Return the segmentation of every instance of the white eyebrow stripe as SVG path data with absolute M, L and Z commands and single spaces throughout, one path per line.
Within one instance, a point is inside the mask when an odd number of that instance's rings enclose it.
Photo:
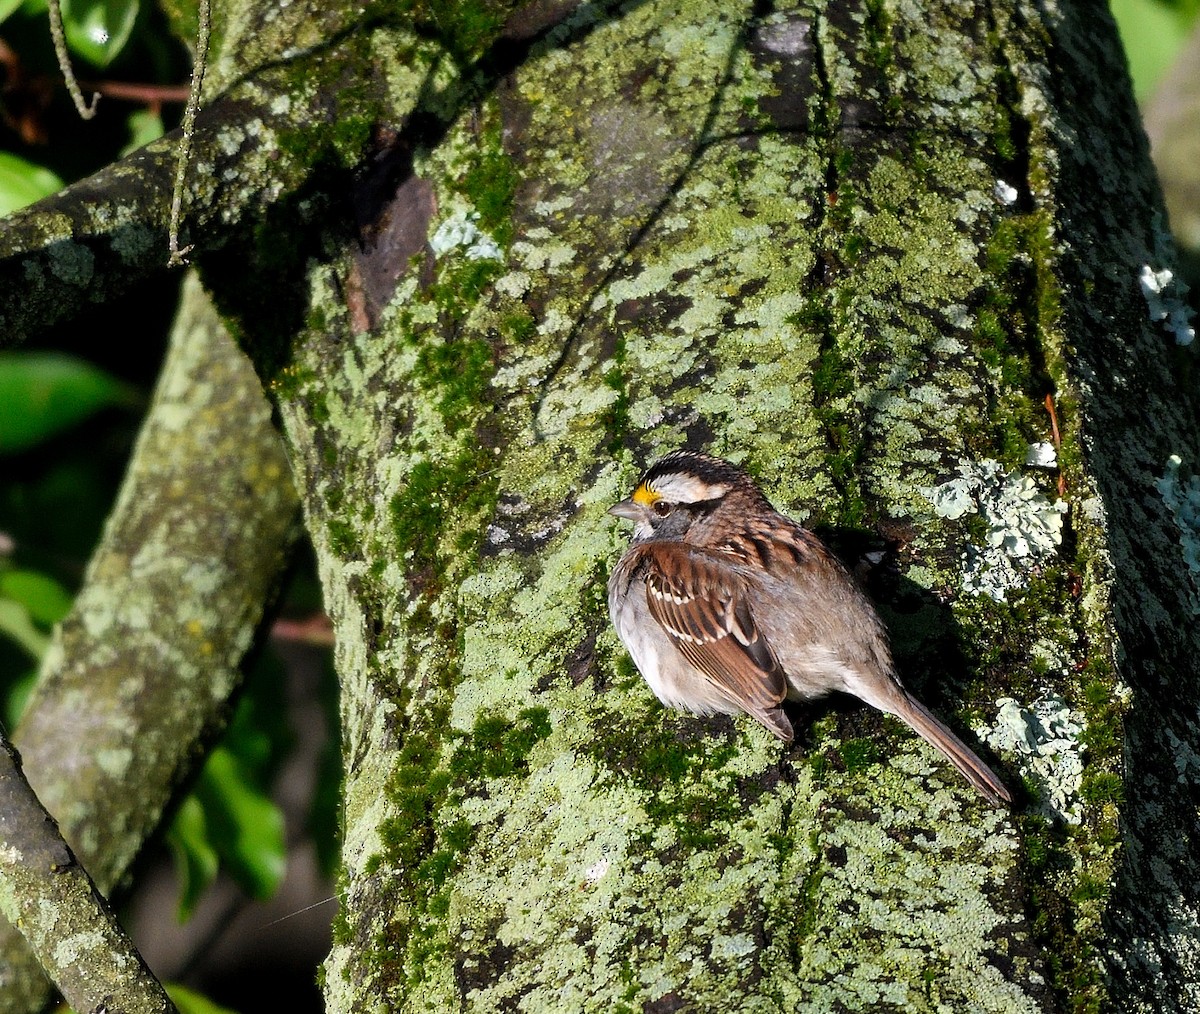
M 652 489 L 667 500 L 679 503 L 693 503 L 716 499 L 728 493 L 731 487 L 724 483 L 707 483 L 695 476 L 682 474 L 668 474 L 653 480 Z

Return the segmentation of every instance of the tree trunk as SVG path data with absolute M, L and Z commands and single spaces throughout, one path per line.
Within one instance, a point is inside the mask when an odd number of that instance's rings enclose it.
M 841 3 L 768 6 L 704 0 L 686 5 L 413 5 L 404 26 L 365 20 L 289 56 L 307 75 L 253 108 L 325 122 L 277 135 L 286 172 L 273 204 L 207 244 L 203 276 L 276 396 L 337 636 L 346 770 L 343 905 L 324 979 L 329 1010 L 909 1011 L 1191 1010 L 1200 999 L 1194 944 L 1200 719 L 1194 706 L 1200 547 L 1190 499 L 1198 453 L 1192 354 L 1149 310 L 1173 306 L 1156 188 L 1112 23 L 1089 3 Z M 889 628 L 904 681 L 1027 792 L 1013 812 L 988 807 L 910 732 L 848 700 L 797 713 L 801 742 L 785 748 L 749 719 L 702 719 L 665 712 L 630 665 L 606 618 L 604 583 L 628 536 L 605 512 L 655 455 L 688 444 L 745 464 L 777 504 L 828 537 L 866 577 Z
M 361 247 L 312 269 L 313 307 L 280 401 L 338 635 L 347 773 L 344 911 L 325 981 L 331 1011 L 458 1009 L 1028 1010 L 1187 1005 L 1195 976 L 1175 924 L 1196 912 L 1189 846 L 1196 818 L 1174 782 L 1193 775 L 1168 740 L 1146 743 L 1149 728 L 1195 742 L 1194 715 L 1163 714 L 1157 698 L 1187 675 L 1194 590 L 1180 570 L 1180 527 L 1157 487 L 1172 452 L 1194 463 L 1194 401 L 1178 377 L 1192 360 L 1148 314 L 1137 276 L 1170 255 L 1153 222 L 1159 203 L 1112 26 L 1084 7 L 844 4 L 771 9 L 716 2 L 576 11 L 518 56 L 499 42 L 396 132 L 377 156 L 399 166 Z M 879 717 L 840 703 L 814 709 L 807 743 L 784 749 L 748 720 L 702 720 L 665 713 L 627 663 L 605 618 L 604 580 L 626 537 L 604 513 L 654 455 L 686 443 L 744 462 L 779 503 L 848 548 L 890 549 L 874 580 L 907 682 L 961 727 L 978 727 L 1031 797 L 1013 815 L 983 806 L 923 744 Z M 1057 471 L 1025 467 L 1029 444 L 1057 444 Z M 1129 705 L 1130 778 L 1123 773 L 1122 713 Z

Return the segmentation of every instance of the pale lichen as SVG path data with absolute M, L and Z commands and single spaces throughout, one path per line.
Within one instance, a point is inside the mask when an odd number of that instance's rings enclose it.
M 1081 736 L 1085 726 L 1083 716 L 1059 697 L 1049 693 L 1026 707 L 1008 696 L 995 701 L 998 709 L 993 725 L 979 725 L 974 732 L 994 749 L 1013 758 L 1018 767 L 1040 790 L 1039 807 L 1045 816 L 1072 824 L 1081 823 L 1083 812 L 1080 797 L 1084 766 Z
M 1148 264 L 1143 264 L 1137 279 L 1147 304 L 1149 320 L 1161 323 L 1162 329 L 1173 336 L 1176 345 L 1189 346 L 1195 339 L 1195 329 L 1191 323 L 1196 312 L 1184 301 L 1189 287 L 1168 268 L 1156 270 Z
M 435 256 L 440 257 L 452 250 L 462 248 L 464 256 L 469 260 L 503 260 L 503 252 L 495 238 L 481 230 L 478 225 L 479 215 L 477 211 L 460 208 L 446 218 L 438 225 L 429 239 L 429 244 Z
M 1155 481 L 1155 486 L 1172 516 L 1176 526 L 1184 563 L 1188 573 L 1192 591 L 1192 608 L 1194 613 L 1200 614 L 1200 520 L 1200 478 L 1193 474 L 1185 478 L 1181 475 L 1182 461 L 1178 455 L 1171 455 L 1168 459 L 1164 475 Z
M 1053 470 L 1058 469 L 1057 451 L 1053 443 L 1042 441 L 1029 444 L 1024 461 L 1025 466 Z
M 922 489 L 937 515 L 953 520 L 972 514 L 979 514 L 986 527 L 983 546 L 968 544 L 964 557 L 963 588 L 969 592 L 987 595 L 997 601 L 1004 601 L 1009 591 L 1024 586 L 1032 569 L 1053 554 L 1062 541 L 1062 524 L 1067 505 L 1062 500 L 1048 501 L 1031 478 L 1007 473 L 998 461 L 986 459 L 978 462 L 963 461 L 957 466 L 958 476 L 938 486 Z

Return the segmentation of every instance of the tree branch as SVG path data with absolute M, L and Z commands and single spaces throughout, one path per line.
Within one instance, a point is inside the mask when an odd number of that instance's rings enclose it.
M 110 892 L 121 880 L 176 789 L 200 754 L 204 739 L 220 729 L 265 608 L 277 586 L 297 532 L 296 499 L 289 468 L 257 378 L 245 356 L 233 344 L 194 277 L 187 282 L 168 357 L 120 493 L 72 611 L 56 631 L 37 684 L 14 737 L 32 785 L 102 892 Z M 0 1010 L 8 1014 L 36 1009 L 45 996 L 45 983 L 10 926 L 0 933 Z
M 128 1014 L 176 1014 L 176 1009 L 123 930 L 88 875 L 64 841 L 51 815 L 44 809 L 23 775 L 19 754 L 0 733 L 0 909 L 12 924 L 17 926 L 66 1001 L 77 1011 L 113 1010 Z
M 371 143 L 373 124 L 385 123 L 411 109 L 430 68 L 431 47 L 411 36 L 379 28 L 367 34 L 338 36 L 298 51 L 292 46 L 287 59 L 241 77 L 196 116 L 191 179 L 186 195 L 180 241 L 194 247 L 193 256 L 218 253 L 232 242 L 247 242 L 265 224 L 283 218 L 296 227 L 345 198 L 354 169 Z M 134 283 L 167 270 L 162 256 L 171 217 L 171 196 L 181 135 L 177 129 L 86 179 L 6 218 L 0 243 L 0 342 L 14 342 L 80 312 L 86 305 L 110 299 Z M 364 69 L 353 92 L 338 88 L 344 69 L 351 64 Z M 213 71 L 214 87 L 222 82 L 219 63 Z M 392 70 L 404 61 L 405 76 L 397 77 Z

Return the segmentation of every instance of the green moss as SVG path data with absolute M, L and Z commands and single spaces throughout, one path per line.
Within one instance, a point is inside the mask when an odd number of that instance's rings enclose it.
M 359 556 L 359 544 L 357 535 L 352 525 L 343 520 L 332 518 L 326 522 L 326 529 L 329 539 L 331 548 L 342 560 Z
M 481 714 L 469 735 L 447 730 L 449 714 L 445 705 L 435 704 L 426 712 L 422 721 L 409 729 L 385 789 L 393 813 L 378 829 L 385 856 L 375 864 L 401 872 L 392 882 L 408 917 L 392 924 L 392 933 L 380 941 L 377 959 L 400 966 L 401 980 L 411 987 L 420 984 L 447 944 L 441 925 L 449 910 L 451 881 L 475 841 L 476 829 L 456 811 L 468 786 L 486 779 L 521 777 L 528 773 L 527 757 L 535 746 L 550 734 L 549 713 L 541 707 L 522 710 L 514 720 L 496 713 Z M 444 671 L 449 683 L 456 679 L 452 670 Z
M 1117 773 L 1101 771 L 1085 774 L 1081 790 L 1081 796 L 1088 802 L 1096 805 L 1107 803 L 1119 804 L 1123 802 L 1124 796 L 1124 786 L 1121 778 Z
M 1057 283 L 1052 272 L 1044 217 L 1040 212 L 1027 215 L 1009 215 L 998 222 L 984 254 L 988 280 L 981 296 L 974 331 L 976 353 L 989 368 L 993 390 L 989 413 L 992 423 L 975 453 L 997 457 L 1010 467 L 1021 467 L 1028 444 L 1044 437 L 1049 425 L 1043 399 L 1057 389 L 1044 355 L 1048 335 L 1058 322 Z
M 866 0 L 866 16 L 864 26 L 864 37 L 869 60 L 876 70 L 885 75 L 893 67 L 895 46 L 891 36 L 891 22 L 883 0 Z
M 398 20 L 410 22 L 420 32 L 431 36 L 447 49 L 461 67 L 465 67 L 476 59 L 493 43 L 512 11 L 520 5 L 512 0 L 416 0 L 399 0 L 396 6 Z
M 375 124 L 371 118 L 363 115 L 343 115 L 336 118 L 330 135 L 332 147 L 338 154 L 341 164 L 349 166 L 361 166 L 363 154 L 372 141 Z
M 937 164 L 932 156 L 938 151 L 939 139 L 923 130 L 914 130 L 910 135 L 908 147 L 908 166 L 915 178 L 922 181 L 930 180 L 936 187 L 937 182 L 936 178 L 930 179 L 936 171 Z
M 852 739 L 841 744 L 838 751 L 848 773 L 853 773 L 862 771 L 875 765 L 878 761 L 878 752 L 874 741 L 867 739 Z
M 399 896 L 394 899 L 406 912 L 407 919 L 389 922 L 390 930 L 379 938 L 370 961 L 387 970 L 393 981 L 414 984 L 422 981 L 425 963 L 435 949 L 432 940 L 435 930 L 421 916 L 441 888 L 454 863 L 434 859 L 441 850 L 436 820 L 446 802 L 451 780 L 449 773 L 440 768 L 441 752 L 437 737 L 447 718 L 446 708 L 435 704 L 419 728 L 410 728 L 385 787 L 385 795 L 391 805 L 391 815 L 379 824 L 378 833 L 385 857 L 379 864 L 400 874 L 390 879 L 391 890 Z
M 595 743 L 593 753 L 604 766 L 616 770 L 644 793 L 644 806 L 651 827 L 669 827 L 679 848 L 690 850 L 706 850 L 723 843 L 729 827 L 744 812 L 749 799 L 757 798 L 762 789 L 745 783 L 735 771 L 739 748 L 734 738 L 714 738 L 691 717 L 684 719 L 656 707 L 643 722 L 626 715 L 621 725 Z M 679 721 L 688 721 L 692 727 L 684 731 L 676 731 Z
M 809 937 L 819 925 L 819 914 L 820 888 L 824 872 L 818 863 L 820 858 L 814 860 L 814 864 L 806 873 L 801 882 L 798 899 L 798 915 L 794 924 L 797 943 L 802 945 L 803 941 Z M 819 841 L 815 830 L 810 835 L 810 846 L 815 857 L 820 857 Z
M 338 905 L 333 917 L 331 927 L 331 938 L 334 945 L 347 945 L 354 939 L 354 931 L 347 917 L 348 906 L 343 903 Z M 336 895 L 344 901 L 347 884 L 346 870 L 342 867 L 338 869 Z
M 991 146 L 997 157 L 1007 163 L 1016 162 L 1021 154 L 1021 146 L 1018 139 L 1019 130 L 1012 111 L 1020 106 L 1015 102 L 1004 102 L 993 104 L 992 113 Z M 1017 92 L 1016 85 L 1008 69 L 1001 66 L 996 69 L 996 80 L 1001 94 L 1016 96 Z M 989 40 L 992 47 L 999 51 L 999 41 L 993 33 Z
M 814 414 L 824 429 L 827 445 L 825 463 L 830 479 L 841 496 L 839 508 L 829 520 L 843 527 L 852 529 L 861 527 L 867 511 L 858 480 L 858 467 L 863 451 L 861 436 L 861 414 L 850 410 L 851 399 L 858 383 L 857 372 L 851 359 L 842 353 L 833 332 L 828 332 L 821 341 L 819 354 L 813 366 L 812 378 Z
M 603 421 L 605 430 L 609 435 L 606 451 L 615 457 L 627 443 L 630 425 L 629 414 L 629 396 L 626 380 L 627 371 L 625 360 L 626 352 L 625 337 L 619 335 L 616 341 L 613 357 L 614 365 L 604 374 L 604 382 L 606 386 L 617 393 L 617 397 L 605 411 Z
M 325 392 L 318 389 L 311 389 L 308 397 L 309 413 L 315 424 L 322 425 L 329 421 L 329 411 Z
M 494 237 L 501 247 L 508 248 L 513 238 L 512 205 L 520 177 L 515 165 L 504 149 L 502 120 L 497 110 L 490 108 L 480 128 L 477 144 L 473 146 L 467 158 L 466 170 L 454 188 L 466 197 L 479 215 L 480 226 Z
M 1071 899 L 1076 902 L 1102 899 L 1107 897 L 1109 890 L 1108 882 L 1094 877 L 1085 871 L 1079 875 L 1074 889 L 1071 895 Z
M 476 719 L 472 732 L 456 750 L 450 767 L 458 781 L 473 780 L 485 777 L 504 777 L 527 772 L 527 758 L 534 746 L 550 734 L 549 712 L 543 707 L 523 709 L 513 721 L 501 714 L 480 714 Z
M 418 363 L 422 376 L 422 387 L 437 388 L 441 393 L 436 404 L 450 434 L 454 435 L 467 426 L 473 424 L 478 414 L 481 396 L 486 390 L 494 368 L 491 346 L 484 340 L 448 340 L 443 342 L 427 341 L 420 349 Z
M 487 419 L 495 352 L 484 338 L 469 339 L 456 337 L 457 327 L 499 267 L 495 262 L 448 258 L 449 266 L 442 268 L 443 276 L 422 297 L 436 302 L 443 318 L 437 326 L 408 327 L 405 341 L 419 346 L 414 377 L 421 390 L 437 393 L 436 405 L 447 437 L 455 442 L 454 450 L 418 460 L 411 468 L 405 488 L 394 496 L 389 506 L 394 538 L 410 553 L 413 567 L 426 580 L 435 579 L 434 592 L 446 567 L 438 567 L 439 556 L 445 554 L 459 567 L 470 561 L 482 535 L 483 525 L 494 507 L 497 487 L 487 441 L 479 438 L 479 429 Z
M 530 341 L 536 334 L 537 323 L 531 313 L 523 309 L 506 314 L 501 320 L 501 335 L 510 342 L 517 345 L 523 345 Z
M 1094 961 L 1094 950 L 1074 932 L 1069 901 L 1054 887 L 1071 876 L 1074 863 L 1069 850 L 1070 839 L 1066 829 L 1034 815 L 1018 816 L 1029 873 L 1029 903 L 1034 934 L 1043 944 L 1043 951 L 1050 973 L 1050 983 L 1060 1007 L 1069 1008 L 1079 994 L 1077 986 L 1080 980 L 1098 981 L 1098 967 Z
M 463 565 L 481 538 L 480 520 L 489 514 L 495 503 L 495 480 L 479 471 L 481 456 L 476 448 L 467 447 L 459 450 L 453 459 L 440 464 L 428 459 L 418 461 L 411 469 L 404 489 L 393 497 L 389 505 L 393 535 L 399 545 L 406 547 L 411 556 L 411 565 L 424 581 L 431 581 L 430 592 L 439 587 L 446 568 L 438 566 L 444 538 L 454 524 L 455 536 L 445 551 L 462 555 L 457 564 Z
M 313 385 L 316 380 L 315 372 L 309 367 L 295 363 L 290 363 L 277 372 L 270 382 L 270 391 L 274 398 L 279 402 L 294 400 L 302 390 Z
M 1113 693 L 1114 674 L 1102 641 L 1089 644 L 1089 618 L 1081 607 L 1075 576 L 1088 567 L 1077 540 L 1067 537 L 1058 560 L 1034 577 L 1024 592 L 1011 594 L 1007 604 L 980 599 L 959 602 L 956 612 L 968 643 L 986 647 L 976 657 L 982 682 L 1005 687 L 1005 693 L 1027 702 L 1041 694 L 1030 631 L 1037 629 L 1039 643 L 1059 645 L 1061 668 L 1067 660 L 1082 654 L 1086 661 L 1072 672 L 1072 681 L 1062 685 L 1062 668 L 1053 670 L 1062 692 L 1084 716 L 1082 743 L 1087 747 L 1088 763 L 1080 793 L 1085 807 L 1082 827 L 1055 826 L 1031 815 L 1020 819 L 1033 927 L 1041 950 L 1047 955 L 1051 984 L 1060 1007 L 1081 1010 L 1102 1010 L 1106 993 L 1091 937 L 1076 927 L 1096 925 L 1109 895 L 1119 838 L 1115 816 L 1124 791 L 1117 769 L 1120 761 L 1120 706 Z M 1063 427 L 1064 442 L 1077 438 L 1070 428 Z M 1040 787 L 1026 784 L 1026 792 L 1035 797 Z
M 369 37 L 348 36 L 336 58 L 318 58 L 296 67 L 291 90 L 296 96 L 314 92 L 337 96 L 337 108 L 324 120 L 306 123 L 303 129 L 286 129 L 279 131 L 275 143 L 278 150 L 301 164 L 318 168 L 328 166 L 354 167 L 360 164 L 363 154 L 371 143 L 375 125 L 386 116 L 372 92 L 372 84 L 366 80 L 348 79 L 345 73 L 346 66 L 369 65 L 372 60 Z M 424 63 L 413 53 L 412 64 Z
M 856 231 L 851 231 L 846 234 L 843 242 L 842 257 L 845 266 L 852 266 L 858 262 L 866 247 L 866 239 L 862 234 Z
M 787 317 L 787 324 L 821 337 L 831 331 L 833 324 L 833 316 L 828 302 L 823 293 L 807 296 L 800 309 Z
M 449 266 L 439 266 L 439 278 L 424 291 L 424 298 L 436 304 L 448 325 L 461 325 L 480 296 L 491 282 L 502 273 L 503 267 L 498 261 L 483 259 L 474 261 L 463 258 L 448 258 Z
M 995 368 L 1000 366 L 1007 343 L 1006 333 L 996 309 L 984 306 L 977 315 L 976 334 L 985 343 L 981 351 L 981 357 L 985 363 Z
M 625 987 L 618 1001 L 613 1008 L 614 1014 L 644 1014 L 644 1008 L 642 1004 L 633 1005 L 632 1003 L 641 991 L 640 981 L 630 961 L 626 959 L 620 963 L 618 971 L 618 982 L 624 985 Z

